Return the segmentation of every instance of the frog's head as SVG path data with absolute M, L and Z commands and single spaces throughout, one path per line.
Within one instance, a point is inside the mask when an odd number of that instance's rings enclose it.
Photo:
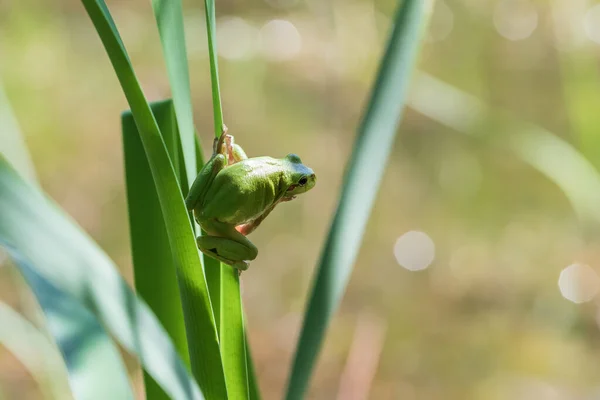
M 297 195 L 308 191 L 314 187 L 316 183 L 316 176 L 313 170 L 303 164 L 299 156 L 295 154 L 289 154 L 284 158 L 288 163 L 290 170 L 290 179 L 291 183 L 286 192 L 285 198 L 292 198 Z

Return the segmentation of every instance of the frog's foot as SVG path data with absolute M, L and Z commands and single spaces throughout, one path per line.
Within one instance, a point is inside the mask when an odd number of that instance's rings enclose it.
M 255 246 L 250 243 L 251 247 L 230 239 L 222 237 L 210 236 L 204 236 L 197 237 L 197 244 L 199 249 L 204 253 L 241 271 L 249 269 L 249 261 L 255 259 L 257 255 L 257 250 Z
M 241 260 L 235 261 L 221 256 L 216 248 L 212 249 L 200 249 L 203 253 L 223 263 L 228 265 L 233 268 L 238 270 L 241 273 L 246 270 L 250 267 L 250 261 L 245 260 Z

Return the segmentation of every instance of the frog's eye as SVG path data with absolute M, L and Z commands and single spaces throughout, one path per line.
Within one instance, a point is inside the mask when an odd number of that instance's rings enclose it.
M 307 177 L 303 177 L 299 180 L 298 185 L 301 186 L 307 185 L 306 184 L 308 180 Z

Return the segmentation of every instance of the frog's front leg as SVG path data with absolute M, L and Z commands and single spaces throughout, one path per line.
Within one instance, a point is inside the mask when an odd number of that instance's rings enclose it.
M 229 135 L 226 141 L 228 147 L 228 151 L 229 163 L 230 165 L 247 159 L 248 158 L 244 150 L 239 145 L 235 144 L 233 136 Z
M 215 143 L 215 151 L 224 155 L 227 159 L 227 165 L 231 165 L 236 163 L 247 159 L 248 157 L 240 145 L 235 144 L 235 140 L 232 136 L 227 134 L 226 126 L 224 132 L 221 136 L 220 144 Z
M 278 201 L 271 206 L 260 216 L 254 220 L 250 222 L 236 227 L 236 230 L 245 236 L 249 234 L 255 230 L 261 223 L 270 213 L 278 203 Z
M 206 235 L 197 237 L 197 244 L 199 249 L 204 253 L 241 271 L 248 269 L 249 264 L 249 260 L 254 260 L 258 253 L 257 247 L 243 235 L 236 230 L 234 226 L 219 221 L 213 218 L 200 220 L 200 224 L 206 233 Z

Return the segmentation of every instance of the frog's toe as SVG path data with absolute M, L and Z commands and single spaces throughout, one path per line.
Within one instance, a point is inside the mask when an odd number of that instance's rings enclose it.
M 236 261 L 231 264 L 232 267 L 240 271 L 240 274 L 242 270 L 243 271 L 247 270 L 249 267 L 249 261 L 242 260 L 240 261 Z
M 236 261 L 228 259 L 219 255 L 216 247 L 211 249 L 207 249 L 205 250 L 207 254 L 221 262 L 224 263 L 241 272 L 247 270 L 249 267 L 250 262 L 245 260 L 236 260 Z

